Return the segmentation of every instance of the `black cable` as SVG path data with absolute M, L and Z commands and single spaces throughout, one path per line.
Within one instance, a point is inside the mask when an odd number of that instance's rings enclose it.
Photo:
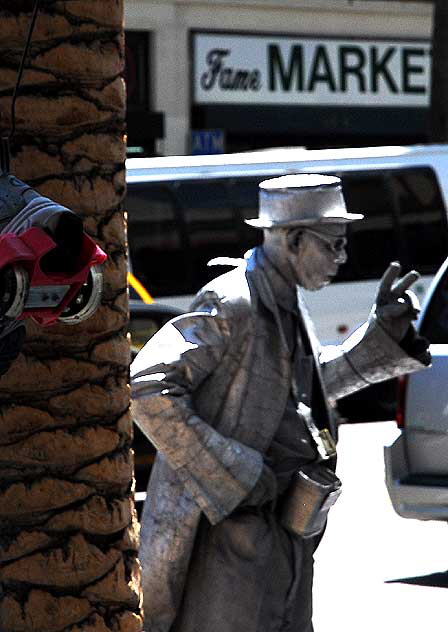
M 9 144 L 9 140 L 8 136 L 0 137 L 0 174 L 9 173 L 10 169 L 10 159 Z
M 10 139 L 14 134 L 15 132 L 15 104 L 17 96 L 18 90 L 22 77 L 24 69 L 25 62 L 27 57 L 32 35 L 37 16 L 39 5 L 39 0 L 35 0 L 35 3 L 31 20 L 28 32 L 27 40 L 25 46 L 22 56 L 20 64 L 15 87 L 12 99 L 11 106 L 11 130 L 9 136 Z
M 15 86 L 11 103 L 11 129 L 9 133 L 1 137 L 0 144 L 0 164 L 1 172 L 9 173 L 10 161 L 9 142 L 15 132 L 16 123 L 15 116 L 15 105 L 19 88 L 23 73 L 25 63 L 28 53 L 32 35 L 36 21 L 40 0 L 35 0 L 35 2 L 27 37 L 18 72 Z

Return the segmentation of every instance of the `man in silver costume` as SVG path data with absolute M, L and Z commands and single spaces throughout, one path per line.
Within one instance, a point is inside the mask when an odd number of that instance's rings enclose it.
M 423 368 L 431 362 L 425 341 L 417 336 L 411 324 L 417 313 L 416 299 L 408 289 L 418 276 L 414 271 L 399 280 L 400 266 L 394 262 L 383 277 L 376 301 L 367 322 L 340 346 L 319 348 L 297 286 L 314 291 L 328 284 L 346 258 L 344 246 L 347 222 L 362 220 L 362 215 L 347 213 L 339 178 L 306 174 L 277 178 L 260 183 L 260 217 L 247 221 L 264 232 L 264 243 L 233 269 L 205 286 L 196 296 L 191 312 L 175 319 L 161 329 L 140 352 L 132 366 L 134 420 L 158 450 L 143 511 L 140 556 L 143 572 L 145 631 L 160 632 L 311 632 L 313 556 L 319 537 L 306 539 L 290 533 L 280 523 L 278 509 L 295 471 L 317 459 L 316 447 L 298 410 L 292 384 L 309 393 L 312 416 L 336 435 L 332 404 L 342 396 L 384 379 Z

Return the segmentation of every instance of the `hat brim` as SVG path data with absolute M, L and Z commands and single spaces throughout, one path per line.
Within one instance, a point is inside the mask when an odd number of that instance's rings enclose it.
M 314 219 L 306 219 L 290 220 L 282 222 L 269 220 L 258 218 L 244 220 L 247 224 L 256 228 L 274 228 L 278 227 L 281 228 L 316 225 L 317 224 L 346 223 L 363 219 L 364 215 L 363 214 L 347 213 L 343 215 L 321 217 Z

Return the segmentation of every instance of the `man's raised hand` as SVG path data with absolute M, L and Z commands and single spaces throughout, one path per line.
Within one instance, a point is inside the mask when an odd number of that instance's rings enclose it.
M 420 310 L 419 302 L 417 296 L 408 288 L 420 277 L 419 273 L 414 270 L 409 272 L 400 279 L 401 265 L 397 262 L 392 262 L 384 274 L 380 282 L 375 303 L 372 310 L 372 314 L 376 317 L 379 323 L 395 341 L 400 342 L 405 335 L 412 321 L 417 318 Z

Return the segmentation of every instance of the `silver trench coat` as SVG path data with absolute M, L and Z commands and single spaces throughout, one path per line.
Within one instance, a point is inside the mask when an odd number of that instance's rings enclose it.
M 277 307 L 266 277 L 257 265 L 255 251 L 247 263 L 217 278 L 200 291 L 193 304 L 193 312 L 171 320 L 142 349 L 131 366 L 134 420 L 158 450 L 148 488 L 147 499 L 143 510 L 140 552 L 143 577 L 145 629 L 154 632 L 168 632 L 176 614 L 188 575 L 188 567 L 198 524 L 202 513 L 213 525 L 227 517 L 250 492 L 260 475 L 265 454 L 282 418 L 291 386 L 291 357 L 283 336 Z M 422 364 L 409 356 L 379 327 L 366 327 L 340 346 L 320 348 L 306 313 L 302 312 L 312 342 L 318 374 L 329 402 L 374 382 L 422 368 Z

